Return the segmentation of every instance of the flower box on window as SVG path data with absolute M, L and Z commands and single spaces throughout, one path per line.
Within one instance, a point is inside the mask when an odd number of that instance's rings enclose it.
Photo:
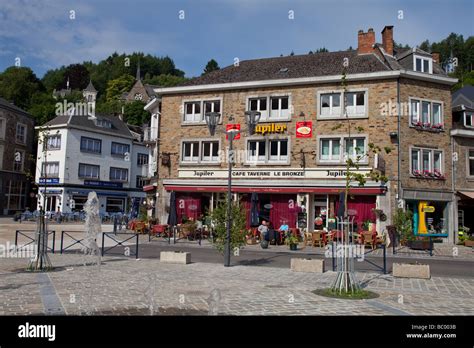
M 413 175 L 417 177 L 421 177 L 422 175 L 422 173 L 418 170 L 414 170 L 413 173 Z
M 434 177 L 437 179 L 444 180 L 445 178 L 445 177 L 439 170 L 435 170 L 434 173 Z

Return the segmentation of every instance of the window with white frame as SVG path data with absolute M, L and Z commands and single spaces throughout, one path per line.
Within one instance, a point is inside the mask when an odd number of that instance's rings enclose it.
M 5 118 L 0 118 L 0 139 L 5 139 L 6 125 L 7 122 Z
M 342 116 L 341 101 L 341 93 L 326 93 L 320 95 L 320 116 Z
M 60 177 L 59 176 L 59 162 L 45 162 L 42 164 L 42 168 L 41 177 L 54 178 Z
M 25 152 L 21 150 L 15 149 L 14 156 L 13 170 L 19 172 L 23 171 L 24 166 Z
M 182 145 L 182 162 L 196 162 L 196 164 L 199 160 L 199 142 L 197 141 L 195 142 L 183 142 Z
M 412 126 L 420 126 L 424 128 L 435 128 L 442 129 L 444 126 L 442 102 L 424 100 L 416 99 L 410 99 L 410 122 Z
M 411 169 L 413 175 L 418 176 L 427 176 L 438 177 L 443 175 L 443 155 L 442 151 L 437 150 L 433 149 L 417 148 L 412 148 L 410 155 Z
M 111 121 L 104 119 L 96 119 L 96 124 L 98 127 L 107 128 L 112 128 L 112 124 Z
M 182 155 L 181 162 L 186 163 L 219 163 L 219 142 L 217 141 L 199 140 L 201 141 L 186 141 L 182 142 Z
M 79 178 L 95 179 L 99 179 L 100 167 L 101 166 L 96 165 L 84 164 L 80 163 L 79 166 L 79 170 L 78 174 Z
M 26 138 L 27 128 L 25 124 L 17 123 L 16 130 L 16 142 L 22 144 L 26 144 Z
M 217 162 L 219 159 L 219 142 L 215 141 L 202 141 L 201 144 L 201 148 L 200 161 L 203 162 Z
M 211 100 L 209 101 L 205 101 L 203 102 L 204 106 L 204 115 L 207 113 L 214 112 L 221 113 L 220 100 Z
M 365 138 L 345 138 L 344 141 L 344 147 L 345 145 L 344 152 L 346 156 L 347 156 L 354 161 L 364 161 L 365 153 L 366 150 L 365 145 Z
M 276 139 L 268 138 L 270 139 L 256 140 L 248 140 L 247 145 L 247 161 L 254 163 L 288 163 L 289 143 L 287 138 L 281 139 Z
M 341 162 L 341 138 L 335 138 L 333 139 L 320 139 L 320 148 L 319 157 L 321 161 L 334 162 Z
M 267 119 L 268 118 L 267 97 L 260 97 L 258 98 L 249 98 L 248 103 L 248 110 L 251 111 L 257 111 L 261 113 L 261 120 Z
M 57 135 L 50 135 L 46 136 L 45 149 L 48 150 L 60 150 L 61 146 L 61 135 L 59 134 L 55 134 Z
M 334 137 L 329 138 L 320 138 L 319 143 L 319 162 L 336 163 L 343 163 L 348 158 L 349 158 L 358 163 L 366 163 L 367 159 L 366 155 L 367 151 L 367 139 L 364 137 Z
M 194 123 L 203 121 L 203 117 L 201 111 L 201 102 L 199 101 L 197 102 L 188 102 L 184 103 L 184 122 Z
M 474 117 L 473 113 L 464 112 L 464 126 L 470 128 L 474 128 Z
M 432 73 L 432 58 L 417 56 L 415 54 L 414 59 L 414 71 L 428 73 Z
M 364 116 L 366 113 L 366 109 L 365 92 L 350 92 L 346 93 L 347 112 L 348 116 Z
M 101 152 L 101 140 L 99 139 L 90 138 L 86 137 L 81 137 L 80 151 L 82 152 L 95 153 L 100 154 Z
M 130 145 L 128 144 L 119 143 L 115 142 L 112 142 L 111 147 L 111 154 L 115 156 L 119 156 L 124 157 L 126 153 L 129 153 L 130 151 Z
M 112 181 L 127 181 L 128 179 L 128 169 L 124 168 L 120 168 L 112 167 L 110 168 L 109 179 Z
M 148 154 L 138 153 L 137 156 L 137 165 L 140 166 L 147 165 L 149 160 L 149 158 Z
M 270 105 L 271 107 L 269 119 L 288 119 L 290 116 L 289 102 L 289 98 L 288 96 L 284 96 L 280 97 L 276 96 L 274 97 L 270 97 Z
M 468 175 L 470 176 L 474 176 L 474 149 L 469 149 L 468 154 Z

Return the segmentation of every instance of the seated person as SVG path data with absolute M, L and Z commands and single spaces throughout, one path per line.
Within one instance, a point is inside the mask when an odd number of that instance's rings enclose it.
M 261 224 L 258 228 L 258 230 L 260 234 L 260 240 L 268 240 L 268 233 L 269 231 L 266 220 L 262 220 Z

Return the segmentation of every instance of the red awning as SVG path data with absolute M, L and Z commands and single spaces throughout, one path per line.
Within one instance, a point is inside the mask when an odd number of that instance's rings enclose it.
M 156 187 L 155 185 L 145 185 L 147 186 L 143 186 L 143 191 L 148 192 L 146 191 L 151 191 L 157 188 Z
M 232 192 L 237 192 L 246 193 L 250 192 L 263 193 L 307 193 L 330 194 L 338 194 L 346 188 L 310 187 L 242 187 L 234 186 L 232 188 Z M 192 186 L 170 185 L 165 185 L 165 189 L 168 191 L 189 192 L 227 192 L 227 186 Z M 361 195 L 371 195 L 384 194 L 386 190 L 385 188 L 366 188 L 356 187 L 350 189 L 350 194 Z

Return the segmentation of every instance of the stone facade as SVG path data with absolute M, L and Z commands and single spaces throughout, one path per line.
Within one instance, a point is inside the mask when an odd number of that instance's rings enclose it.
M 24 111 L 16 107 L 5 102 L 0 104 L 0 215 L 7 215 L 12 214 L 18 211 L 23 211 L 26 207 L 30 207 L 33 203 L 30 194 L 32 192 L 31 181 L 31 177 L 34 175 L 35 161 L 31 159 L 34 154 L 35 133 L 34 126 L 34 121 L 32 117 Z M 24 124 L 26 131 L 25 142 L 17 141 L 17 124 Z M 20 153 L 20 162 L 15 163 L 16 154 Z

